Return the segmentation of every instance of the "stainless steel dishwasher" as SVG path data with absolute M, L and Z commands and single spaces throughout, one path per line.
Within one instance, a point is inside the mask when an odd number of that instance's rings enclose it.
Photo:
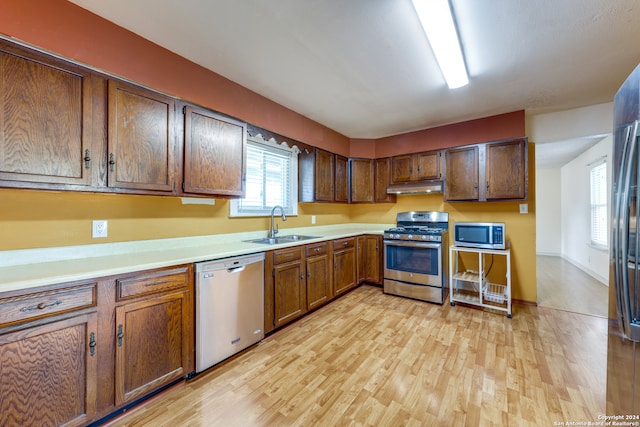
M 264 253 L 254 254 L 205 262 L 196 263 L 196 372 L 201 372 L 240 351 L 264 339 Z

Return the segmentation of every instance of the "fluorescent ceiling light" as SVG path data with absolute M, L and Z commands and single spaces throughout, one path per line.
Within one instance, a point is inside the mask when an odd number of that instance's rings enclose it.
M 415 9 L 437 60 L 442 73 L 450 89 L 454 89 L 468 84 L 468 77 L 457 34 L 448 0 L 412 0 Z

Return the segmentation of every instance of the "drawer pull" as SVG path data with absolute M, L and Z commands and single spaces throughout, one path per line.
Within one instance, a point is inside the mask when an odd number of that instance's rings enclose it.
M 346 247 L 349 243 L 350 242 L 344 242 L 344 246 Z
M 146 282 L 144 286 L 147 287 L 155 286 L 164 284 L 168 283 L 168 280 L 161 280 L 163 281 L 159 281 L 147 283 Z
M 119 347 L 123 346 L 122 345 L 122 341 L 124 337 L 123 329 L 123 325 L 121 323 L 118 327 L 117 342 Z
M 90 352 L 90 356 L 94 356 L 95 354 L 95 348 L 96 346 L 95 333 L 93 332 L 90 333 L 89 348 Z
M 40 310 L 51 307 L 56 306 L 62 303 L 62 301 L 58 300 L 50 303 L 40 303 L 36 305 L 27 306 L 20 309 L 21 312 L 27 312 L 35 310 Z
M 315 248 L 315 252 L 320 252 L 320 248 Z

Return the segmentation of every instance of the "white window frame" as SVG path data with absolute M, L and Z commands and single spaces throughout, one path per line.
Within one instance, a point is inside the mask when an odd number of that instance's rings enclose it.
M 262 150 L 267 156 L 269 152 L 289 156 L 289 180 L 288 184 L 289 194 L 284 196 L 290 200 L 283 200 L 273 205 L 280 205 L 284 207 L 285 214 L 289 216 L 297 216 L 298 200 L 298 155 L 300 151 L 297 146 L 289 147 L 286 142 L 279 144 L 274 139 L 264 140 L 260 134 L 254 137 L 247 136 L 247 144 Z M 266 194 L 262 193 L 263 203 L 261 208 L 242 207 L 242 199 L 232 199 L 230 202 L 230 217 L 256 217 L 269 216 L 273 206 L 266 205 L 264 198 Z M 250 185 L 250 174 L 256 170 L 249 170 L 249 166 L 247 163 L 246 179 L 245 186 Z
M 590 164 L 590 184 L 589 188 L 590 192 L 590 237 L 591 245 L 598 248 L 608 248 L 608 223 L 607 215 L 608 211 L 607 194 L 607 166 L 606 157 Z

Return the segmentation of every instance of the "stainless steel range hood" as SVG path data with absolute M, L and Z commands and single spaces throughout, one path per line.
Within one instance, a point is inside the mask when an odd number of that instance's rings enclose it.
M 387 194 L 435 194 L 443 192 L 443 181 L 439 180 L 425 180 L 427 181 L 422 181 L 403 183 L 389 185 L 387 189 Z

